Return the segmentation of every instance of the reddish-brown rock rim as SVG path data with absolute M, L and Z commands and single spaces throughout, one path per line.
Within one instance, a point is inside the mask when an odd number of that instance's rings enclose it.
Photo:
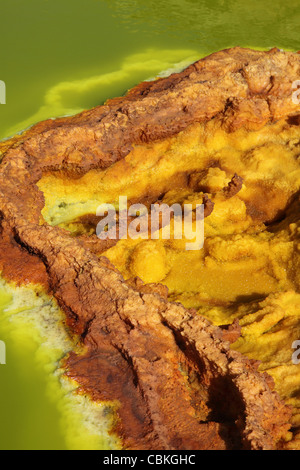
M 285 117 L 299 115 L 300 107 L 291 100 L 292 84 L 300 75 L 300 55 L 275 49 L 266 52 L 234 48 L 215 53 L 197 62 L 181 72 L 166 78 L 140 84 L 123 97 L 110 100 L 106 104 L 70 117 L 42 122 L 22 134 L 0 144 L 2 159 L 0 167 L 0 207 L 2 219 L 2 236 L 6 244 L 0 258 L 3 275 L 18 282 L 40 282 L 54 295 L 65 314 L 68 327 L 73 334 L 80 337 L 85 350 L 84 355 L 71 354 L 63 360 L 67 375 L 77 380 L 83 392 L 89 394 L 92 400 L 119 400 L 115 427 L 126 449 L 272 449 L 280 447 L 289 428 L 290 411 L 275 392 L 270 377 L 257 371 L 257 365 L 231 349 L 228 340 L 234 333 L 215 327 L 202 317 L 178 304 L 167 302 L 165 287 L 157 285 L 144 285 L 138 278 L 127 283 L 106 258 L 96 256 L 83 238 L 75 238 L 61 228 L 48 226 L 41 217 L 44 199 L 36 184 L 45 171 L 63 170 L 79 176 L 94 168 L 104 169 L 127 155 L 135 144 L 142 144 L 175 135 L 194 122 L 203 122 L 213 118 L 220 119 L 228 132 L 243 126 L 250 130 Z M 241 188 L 242 182 L 237 175 L 225 190 L 229 197 Z

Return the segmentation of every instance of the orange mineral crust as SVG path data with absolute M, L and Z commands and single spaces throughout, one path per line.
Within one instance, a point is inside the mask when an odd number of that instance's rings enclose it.
M 24 285 L 32 283 L 42 285 L 45 291 L 49 292 L 49 287 L 48 278 L 45 265 L 40 258 L 32 254 L 26 249 L 24 248 L 16 241 L 12 231 L 8 228 L 6 223 L 2 221 L 0 240 L 0 270 L 4 278 L 8 281 L 13 281 L 20 285 Z
M 68 330 L 81 345 L 61 361 L 67 376 L 77 381 L 90 399 L 114 403 L 115 421 L 113 431 L 119 433 L 124 449 L 283 449 L 291 436 L 291 409 L 274 388 L 273 380 L 268 374 L 258 371 L 258 363 L 232 348 L 230 343 L 240 336 L 239 326 L 216 327 L 194 309 L 170 300 L 167 288 L 158 282 L 144 282 L 135 277 L 127 278 L 102 253 L 121 242 L 101 242 L 91 230 L 93 213 L 81 214 L 75 225 L 86 230 L 73 232 L 60 222 L 49 223 L 66 204 L 61 203 L 50 215 L 46 192 L 40 189 L 48 181 L 75 198 L 79 187 L 88 188 L 88 178 L 105 178 L 109 170 L 117 183 L 134 171 L 130 156 L 146 162 L 147 154 L 176 148 L 185 139 L 195 144 L 200 126 L 205 133 L 213 125 L 214 132 L 228 136 L 237 132 L 254 133 L 273 125 L 277 133 L 287 132 L 292 134 L 294 144 L 300 106 L 291 100 L 292 84 L 300 77 L 300 55 L 275 49 L 265 52 L 235 48 L 212 54 L 170 77 L 140 84 L 126 95 L 74 116 L 41 122 L 22 134 L 0 144 L 0 202 L 2 234 L 6 249 L 1 252 L 0 260 L 3 277 L 18 284 L 39 283 L 51 291 L 65 315 Z M 205 207 L 205 220 L 211 218 L 221 204 L 245 204 L 244 225 L 253 233 L 262 229 L 262 225 L 276 222 L 295 197 L 295 186 L 278 189 L 247 176 L 240 163 L 240 171 L 231 171 L 219 158 L 208 157 L 201 168 L 186 169 L 176 176 L 172 175 L 157 188 L 154 184 L 140 191 L 132 189 L 131 200 L 151 203 L 174 197 L 168 191 L 183 191 L 187 198 L 192 190 Z

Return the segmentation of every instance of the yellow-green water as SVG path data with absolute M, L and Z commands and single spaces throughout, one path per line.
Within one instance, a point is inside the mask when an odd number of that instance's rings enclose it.
M 0 139 L 11 135 L 42 119 L 70 114 L 102 103 L 108 98 L 120 95 L 140 81 L 157 75 L 160 71 L 179 67 L 217 50 L 238 45 L 262 49 L 276 47 L 292 50 L 300 50 L 300 17 L 299 0 L 263 0 L 49 0 L 0 0 L 1 33 L 0 62 L 0 79 L 6 83 L 6 105 L 0 105 Z M 49 379 L 54 370 L 49 370 L 57 358 L 49 352 L 41 354 L 40 337 L 31 330 L 9 318 L 10 295 L 3 288 L 0 294 L 0 339 L 6 343 L 6 364 L 0 364 L 0 449 L 43 449 L 102 448 L 110 445 L 100 432 L 98 437 L 92 428 L 83 436 L 79 434 L 66 409 L 71 406 L 63 396 L 55 400 L 59 390 L 58 382 Z
M 37 345 L 31 337 L 25 332 L 17 334 L 14 327 L 8 328 L 9 322 L 3 319 L 3 311 L 10 305 L 11 296 L 2 289 L 0 293 L 0 311 L 1 315 L 0 328 L 6 347 L 6 365 L 1 365 L 0 375 L 1 379 L 0 404 L 1 415 L 0 444 L 0 449 L 12 449 L 16 448 L 23 449 L 29 448 L 34 444 L 35 449 L 46 448 L 53 446 L 60 448 L 64 442 L 62 431 L 56 426 L 57 432 L 52 434 L 49 443 L 45 437 L 48 429 L 53 429 L 53 425 L 60 420 L 59 412 L 54 403 L 48 400 L 45 407 L 45 399 L 48 395 L 47 377 L 36 363 L 36 355 Z
M 61 358 L 76 347 L 74 340 L 69 336 L 63 322 L 63 315 L 53 298 L 47 295 L 37 286 L 20 287 L 6 283 L 0 279 L 0 328 L 7 352 L 5 361 L 1 360 L 1 448 L 68 449 L 101 449 L 119 446 L 118 440 L 108 434 L 113 415 L 105 404 L 90 402 L 84 395 L 76 393 L 77 384 L 67 380 L 59 366 Z

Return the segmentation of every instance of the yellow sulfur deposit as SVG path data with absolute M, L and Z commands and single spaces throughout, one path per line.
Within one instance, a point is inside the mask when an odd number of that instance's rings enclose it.
M 76 179 L 62 174 L 45 174 L 38 184 L 45 196 L 44 218 L 48 223 L 66 228 L 76 236 L 86 233 L 93 234 L 93 229 L 84 222 L 83 216 L 95 214 L 99 203 L 113 203 L 118 210 L 117 202 L 120 195 L 127 196 L 130 202 L 153 203 L 158 200 L 167 204 L 201 203 L 205 194 L 214 204 L 213 212 L 204 219 L 205 238 L 203 250 L 191 251 L 185 250 L 185 240 L 143 240 L 121 239 L 112 247 L 103 253 L 127 279 L 138 276 L 146 283 L 160 282 L 169 288 L 169 300 L 181 302 L 187 308 L 195 308 L 217 325 L 228 324 L 239 318 L 242 335 L 232 347 L 261 362 L 260 368 L 271 375 L 281 396 L 294 406 L 294 426 L 300 428 L 300 366 L 292 363 L 292 342 L 300 339 L 299 208 L 297 196 L 300 187 L 300 127 L 282 120 L 251 132 L 241 129 L 231 133 L 226 132 L 216 119 L 204 124 L 193 124 L 178 135 L 160 142 L 135 147 L 128 156 L 105 170 L 93 170 Z M 242 178 L 242 187 L 233 195 L 225 190 L 235 174 Z

